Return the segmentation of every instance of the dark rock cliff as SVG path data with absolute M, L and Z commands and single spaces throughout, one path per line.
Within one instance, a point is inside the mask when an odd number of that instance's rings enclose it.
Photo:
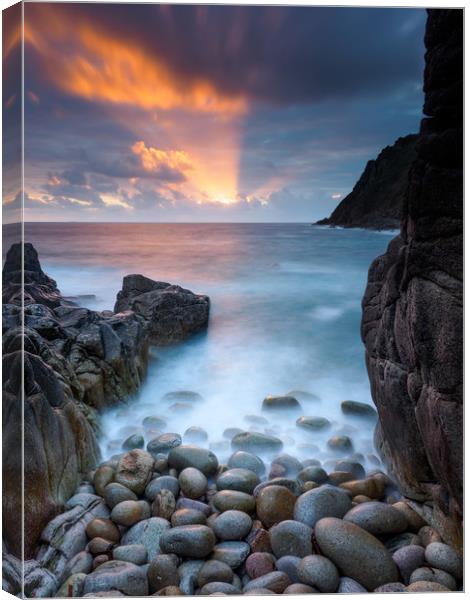
M 398 229 L 403 212 L 410 168 L 416 156 L 416 144 L 418 136 L 413 134 L 398 139 L 394 144 L 383 149 L 375 160 L 370 160 L 351 193 L 346 196 L 328 218 L 318 221 L 317 224 L 346 227 L 357 227 L 381 230 L 386 229 Z
M 424 79 L 425 104 L 417 148 L 417 158 L 411 170 L 400 235 L 391 242 L 387 252 L 371 264 L 363 305 L 362 335 L 366 348 L 366 361 L 371 384 L 371 390 L 379 415 L 376 443 L 389 469 L 393 472 L 407 497 L 424 502 L 419 508 L 427 520 L 438 529 L 445 540 L 457 547 L 461 546 L 463 435 L 462 428 L 463 342 L 462 286 L 463 268 L 463 84 L 463 10 L 429 10 L 425 39 L 427 51 Z

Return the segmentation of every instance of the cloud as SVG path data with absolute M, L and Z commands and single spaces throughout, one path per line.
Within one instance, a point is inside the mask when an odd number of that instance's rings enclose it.
M 43 5 L 40 11 L 28 11 L 28 17 L 25 21 L 25 43 L 43 59 L 43 67 L 49 79 L 59 88 L 68 93 L 88 100 L 137 106 L 147 109 L 159 108 L 165 110 L 180 108 L 205 112 L 243 113 L 247 106 L 242 95 L 230 95 L 221 93 L 211 80 L 200 77 L 187 81 L 181 81 L 176 73 L 169 69 L 165 61 L 154 52 L 149 54 L 141 45 L 138 39 L 124 41 L 105 28 L 100 20 L 84 18 L 84 14 L 79 14 L 77 19 L 73 16 L 74 11 L 62 10 L 57 13 L 56 8 Z M 46 20 L 49 26 L 44 27 Z
M 186 177 L 185 173 L 194 169 L 194 165 L 187 152 L 179 150 L 165 150 L 145 145 L 144 141 L 137 141 L 132 145 L 131 149 L 134 154 L 139 157 L 144 170 L 160 179 L 176 181 L 184 181 Z
M 67 4 L 27 3 L 25 7 L 27 37 L 25 51 L 26 81 L 38 99 L 25 102 L 26 188 L 32 199 L 27 205 L 42 208 L 46 218 L 54 205 L 63 215 L 148 220 L 235 219 L 254 218 L 311 220 L 330 213 L 336 199 L 333 194 L 347 195 L 367 161 L 399 136 L 417 130 L 422 104 L 423 30 L 426 11 L 419 9 L 393 9 L 225 6 Z
M 54 5 L 39 3 L 26 6 L 27 40 L 30 49 L 54 61 L 44 65 L 55 84 L 68 93 L 92 100 L 137 104 L 146 108 L 174 109 L 181 108 L 212 112 L 244 112 L 249 102 L 261 102 L 273 105 L 318 101 L 335 97 L 346 98 L 366 93 L 374 95 L 392 90 L 396 85 L 420 77 L 423 65 L 421 34 L 426 15 L 425 9 L 219 6 L 123 5 L 114 6 L 86 4 Z

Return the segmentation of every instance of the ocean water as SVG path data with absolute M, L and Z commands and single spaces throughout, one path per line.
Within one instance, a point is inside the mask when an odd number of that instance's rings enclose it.
M 341 414 L 340 404 L 345 398 L 372 404 L 364 361 L 364 350 L 360 337 L 361 302 L 369 265 L 374 258 L 383 252 L 394 233 L 324 228 L 301 224 L 77 224 L 26 224 L 26 237 L 38 250 L 43 269 L 55 279 L 64 296 L 95 294 L 79 303 L 97 310 L 112 309 L 124 274 L 141 273 L 154 279 L 178 284 L 211 297 L 211 312 L 208 330 L 176 346 L 165 348 L 153 347 L 147 377 L 139 392 L 124 405 L 108 411 L 103 417 L 102 454 L 107 457 L 117 452 L 122 441 L 131 431 L 140 431 L 143 417 L 155 415 L 167 419 L 167 431 L 183 434 L 189 426 L 202 426 L 209 434 L 208 443 L 223 461 L 232 452 L 222 433 L 228 426 L 271 433 L 283 439 L 284 450 L 301 458 L 318 458 L 323 461 L 339 456 L 328 448 L 326 440 L 333 435 L 347 434 L 353 439 L 354 451 L 366 455 L 373 452 L 373 422 Z M 277 415 L 262 413 L 261 406 L 264 396 L 284 394 L 292 390 L 301 390 L 316 395 L 316 399 L 301 399 L 302 411 Z M 204 399 L 191 410 L 180 414 L 171 411 L 169 402 L 161 400 L 166 392 L 189 390 L 201 394 Z M 332 425 L 327 431 L 308 433 L 295 426 L 299 415 L 327 417 Z M 269 423 L 255 425 L 245 419 L 247 415 L 264 416 Z M 374 464 L 365 458 L 366 467 Z

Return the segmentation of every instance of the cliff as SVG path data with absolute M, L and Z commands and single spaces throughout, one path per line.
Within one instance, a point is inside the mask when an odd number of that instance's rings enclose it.
M 418 136 L 414 134 L 398 139 L 394 144 L 383 149 L 375 160 L 370 160 L 351 193 L 346 196 L 328 218 L 318 221 L 317 224 L 346 227 L 357 227 L 381 230 L 386 229 L 398 229 L 400 224 L 408 182 L 409 171 L 416 155 L 416 144 Z
M 438 529 L 446 542 L 461 547 L 463 439 L 462 427 L 463 347 L 462 279 L 463 273 L 463 86 L 463 11 L 429 9 L 425 40 L 427 50 L 424 80 L 425 104 L 417 147 L 417 158 L 411 170 L 400 235 L 391 242 L 386 253 L 374 261 L 370 268 L 363 304 L 362 333 L 372 394 L 379 416 L 376 443 L 389 469 L 393 472 L 406 496 L 425 503 L 419 507 L 427 521 Z

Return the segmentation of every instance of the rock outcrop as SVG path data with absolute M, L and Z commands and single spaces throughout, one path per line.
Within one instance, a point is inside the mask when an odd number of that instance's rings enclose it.
M 144 318 L 147 324 L 147 332 L 151 343 L 157 345 L 168 345 L 184 340 L 190 335 L 206 328 L 208 323 L 210 305 L 208 296 L 196 294 L 179 286 L 163 282 L 156 282 L 141 275 L 129 275 L 124 277 L 122 290 L 118 293 L 115 308 L 116 312 L 131 310 Z
M 356 227 L 380 230 L 395 229 L 399 228 L 404 206 L 410 169 L 416 156 L 416 146 L 418 135 L 412 134 L 405 137 L 400 137 L 394 144 L 383 149 L 375 160 L 370 160 L 351 193 L 344 198 L 330 216 L 315 223 L 320 225 L 339 226 L 348 228 Z
M 61 511 L 85 473 L 95 465 L 100 455 L 96 435 L 99 429 L 98 415 L 101 410 L 124 400 L 137 390 L 146 372 L 149 345 L 154 339 L 153 331 L 159 331 L 161 321 L 166 323 L 167 331 L 171 331 L 167 312 L 160 320 L 158 308 L 165 304 L 152 305 L 152 296 L 148 301 L 152 308 L 143 316 L 122 308 L 117 314 L 110 311 L 97 312 L 79 306 L 63 297 L 54 281 L 42 271 L 36 251 L 31 244 L 25 243 L 23 256 L 20 244 L 14 244 L 8 252 L 3 270 L 3 460 L 3 530 L 7 551 L 21 556 L 22 450 L 22 422 L 24 426 L 24 546 L 26 560 L 31 557 L 45 525 Z M 194 318 L 182 309 L 176 330 L 190 333 Z M 129 281 L 145 281 L 148 288 L 162 285 L 140 276 L 132 276 Z M 22 404 L 22 350 L 24 350 L 24 407 Z M 24 312 L 22 308 L 22 264 L 24 264 Z M 182 290 L 185 299 L 195 295 L 186 290 Z
M 367 287 L 363 301 L 362 337 L 366 347 L 366 359 L 373 399 L 378 409 L 379 425 L 376 435 L 376 443 L 388 467 L 397 479 L 404 494 L 413 500 L 426 501 L 419 509 L 446 541 L 457 547 L 461 546 L 463 437 L 462 427 L 463 347 L 462 280 L 463 272 L 463 105 L 463 11 L 450 10 L 429 10 L 425 39 L 427 49 L 424 82 L 426 118 L 422 120 L 417 149 L 417 158 L 411 171 L 400 235 L 391 242 L 386 253 L 374 261 L 370 268 Z

